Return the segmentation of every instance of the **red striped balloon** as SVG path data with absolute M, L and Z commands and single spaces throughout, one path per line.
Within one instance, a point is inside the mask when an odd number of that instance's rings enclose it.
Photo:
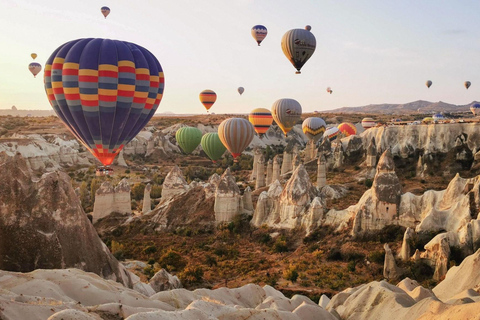
M 345 135 L 346 136 L 355 135 L 357 132 L 355 125 L 351 124 L 353 123 L 344 122 L 346 123 L 341 123 L 338 127 L 339 131 Z

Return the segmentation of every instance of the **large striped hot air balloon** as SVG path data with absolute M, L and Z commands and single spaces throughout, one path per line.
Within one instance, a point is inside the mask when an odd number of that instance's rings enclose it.
M 235 162 L 238 156 L 246 149 L 251 142 L 254 136 L 254 129 L 252 125 L 248 120 L 241 118 L 230 118 L 221 122 L 218 129 L 218 134 L 221 141 L 225 147 L 229 150 L 233 157 Z
M 475 116 L 479 115 L 480 113 L 480 104 L 478 103 L 474 103 L 476 104 L 471 105 L 470 110 L 474 115 Z
M 110 8 L 106 6 L 102 6 L 104 7 L 101 7 L 101 12 L 104 16 L 105 18 L 109 15 L 110 11 Z
M 374 119 L 367 117 L 368 118 L 364 118 L 361 123 L 363 128 L 366 130 L 368 129 L 376 126 L 376 123 Z
M 314 141 L 316 143 L 323 135 L 326 129 L 326 124 L 324 120 L 320 118 L 316 117 L 309 117 L 304 120 L 302 124 L 302 129 L 304 133 L 309 139 Z
M 40 72 L 42 68 L 41 64 L 40 64 L 36 62 L 31 62 L 28 67 L 28 68 L 32 74 L 36 77 L 36 75 Z
M 333 127 L 328 127 L 325 132 L 323 136 L 328 138 L 331 141 L 335 140 L 340 133 L 340 130 L 335 126 Z
M 267 35 L 267 29 L 265 26 L 261 25 L 256 25 L 251 29 L 251 33 L 253 37 L 256 41 L 258 45 L 259 47 L 260 45 L 260 44 L 264 39 Z
M 204 90 L 200 93 L 199 98 L 202 104 L 203 104 L 207 111 L 210 109 L 215 102 L 217 98 L 217 96 L 215 92 L 207 89 L 208 90 Z
M 297 70 L 296 74 L 300 74 L 303 66 L 313 54 L 315 50 L 316 46 L 316 40 L 314 35 L 310 31 L 311 27 L 308 26 L 304 29 L 293 29 L 286 32 L 282 38 L 281 42 L 281 46 L 283 51 L 285 55 Z
M 252 110 L 249 115 L 249 120 L 252 124 L 257 134 L 261 136 L 267 132 L 273 122 L 273 118 L 271 113 L 268 109 L 264 108 L 257 108 L 253 110 Z
M 345 135 L 346 136 L 355 135 L 357 131 L 355 125 L 351 123 L 345 122 L 346 123 L 341 123 L 338 127 L 339 131 Z
M 301 106 L 296 100 L 284 98 L 279 100 L 275 101 L 272 107 L 272 115 L 274 120 L 284 133 L 286 137 L 286 135 L 301 118 L 302 110 Z
M 175 137 L 179 146 L 184 152 L 188 154 L 195 150 L 200 143 L 202 138 L 202 132 L 198 128 L 192 127 L 182 127 L 176 131 Z
M 110 165 L 116 156 L 128 142 L 132 140 L 154 115 L 162 98 L 164 87 L 164 76 L 160 64 L 153 54 L 141 46 L 128 42 L 116 40 L 87 38 L 70 41 L 57 48 L 46 62 L 44 78 L 46 92 L 53 109 L 68 128 L 103 165 Z
M 219 159 L 220 159 L 225 152 L 226 148 L 220 139 L 218 133 L 205 133 L 201 139 L 201 144 L 202 148 L 207 155 L 214 163 Z

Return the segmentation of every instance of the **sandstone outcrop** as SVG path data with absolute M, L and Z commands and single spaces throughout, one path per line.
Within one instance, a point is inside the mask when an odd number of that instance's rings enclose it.
M 383 275 L 385 279 L 392 280 L 398 279 L 402 274 L 402 270 L 401 269 L 397 267 L 393 254 L 388 244 L 386 243 L 384 244 L 385 256 Z
M 145 214 L 151 211 L 151 200 L 150 195 L 152 187 L 150 183 L 148 183 L 145 188 L 144 191 L 144 196 L 142 204 L 142 213 Z
M 227 168 L 222 176 L 220 181 L 217 186 L 217 189 L 215 195 L 215 203 L 214 207 L 215 217 L 215 221 L 218 223 L 227 222 L 231 221 L 234 216 L 243 212 L 243 204 L 241 194 L 234 177 L 232 176 L 229 168 Z
M 163 268 L 157 272 L 150 280 L 149 283 L 148 283 L 155 292 L 159 292 L 167 290 L 177 289 L 182 287 L 182 285 L 180 281 L 177 276 L 174 276 L 170 274 L 164 269 Z
M 326 178 L 326 162 L 325 158 L 323 154 L 321 154 L 318 159 L 317 164 L 317 187 L 320 188 L 324 187 L 327 183 Z
M 273 161 L 274 160 L 270 159 L 267 164 L 266 182 L 266 186 L 268 186 L 272 183 L 273 169 Z
M 271 183 L 275 182 L 275 181 L 280 179 L 281 173 L 281 166 L 282 160 L 281 156 L 277 155 L 273 158 L 273 167 L 272 178 Z
M 256 171 L 257 169 L 256 176 L 256 180 L 255 189 L 257 189 L 261 188 L 265 186 L 265 158 L 262 153 L 258 158 L 256 165 Z
M 131 215 L 132 212 L 131 207 L 131 189 L 127 179 L 123 178 L 116 187 L 113 187 L 110 181 L 105 181 L 96 192 L 95 197 L 95 201 L 92 215 L 93 219 L 93 223 L 95 223 L 99 220 L 115 212 L 125 215 Z
M 162 188 L 162 202 L 167 200 L 178 194 L 186 192 L 190 188 L 184 177 L 183 173 L 179 167 L 175 165 L 167 175 L 163 183 Z

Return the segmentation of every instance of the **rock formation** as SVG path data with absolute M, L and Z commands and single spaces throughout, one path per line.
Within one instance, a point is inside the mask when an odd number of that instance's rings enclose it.
M 242 200 L 239 189 L 236 183 L 235 178 L 231 175 L 229 167 L 227 168 L 222 176 L 217 188 L 215 196 L 215 203 L 214 207 L 215 215 L 215 221 L 218 223 L 227 222 L 231 221 L 234 216 L 243 212 L 243 205 Z
M 274 160 L 270 159 L 267 164 L 266 184 L 266 186 L 268 186 L 272 183 L 273 169 L 273 161 Z
M 148 156 L 152 155 L 153 156 L 157 155 L 157 156 L 170 154 L 174 152 L 180 152 L 179 147 L 169 141 L 169 136 L 153 127 L 147 127 L 140 131 L 135 138 L 126 145 L 123 149 L 124 154 L 127 155 L 136 154 Z
M 244 191 L 244 193 L 242 197 L 244 211 L 249 214 L 253 214 L 253 209 L 254 211 L 253 205 L 251 192 L 251 188 L 249 187 L 247 187 Z
M 151 200 L 150 195 L 152 187 L 150 183 L 148 183 L 145 188 L 144 190 L 144 194 L 142 208 L 142 213 L 145 214 L 151 211 Z
M 334 161 L 333 168 L 335 168 L 337 169 L 342 167 L 344 162 L 344 152 L 343 148 L 342 143 L 338 143 L 335 148 L 334 153 Z M 338 138 L 337 139 L 338 141 Z
M 265 158 L 262 153 L 259 155 L 256 165 L 257 176 L 256 174 L 256 182 L 255 189 L 257 189 L 261 188 L 265 186 Z
M 273 167 L 272 178 L 271 183 L 275 182 L 276 180 L 280 180 L 281 170 L 281 163 L 283 162 L 281 156 L 277 155 L 273 158 Z
M 408 261 L 410 259 L 411 255 L 411 251 L 410 242 L 412 238 L 415 233 L 413 229 L 409 227 L 407 227 L 406 231 L 405 231 L 402 243 L 401 252 L 400 250 L 399 258 L 404 261 Z
M 123 178 L 115 188 L 111 185 L 110 181 L 105 181 L 96 192 L 94 206 L 92 215 L 94 223 L 112 213 L 119 213 L 125 215 L 131 215 L 132 212 L 131 207 L 131 201 L 130 186 L 127 179 Z
M 322 153 L 318 158 L 317 165 L 317 187 L 320 188 L 321 188 L 327 185 L 326 178 L 326 162 L 325 158 Z
M 155 292 L 159 292 L 167 290 L 177 289 L 182 287 L 182 285 L 180 281 L 177 276 L 174 276 L 170 274 L 164 269 L 163 268 L 157 272 L 150 280 L 149 283 L 148 283 Z
M 250 177 L 250 181 L 257 179 L 257 170 L 258 162 L 263 155 L 262 151 L 260 148 L 256 147 L 255 149 L 254 147 L 254 152 L 253 165 L 252 172 Z
M 162 188 L 162 202 L 167 200 L 171 198 L 175 195 L 186 192 L 189 188 L 188 184 L 184 178 L 183 173 L 179 167 L 175 165 L 172 169 L 167 175 L 163 183 Z
M 309 140 L 305 148 L 304 152 L 305 156 L 304 159 L 305 163 L 315 159 L 317 155 L 317 151 L 316 144 L 313 140 Z
M 284 151 L 283 155 L 283 159 L 281 169 L 281 175 L 283 175 L 287 173 L 288 172 L 292 171 L 293 167 L 293 161 L 292 163 L 293 154 L 289 152 L 285 151 Z
M 376 166 L 376 162 L 377 152 L 375 143 L 375 139 L 373 136 L 367 148 L 367 155 L 366 162 L 367 168 L 375 168 Z
M 388 244 L 386 242 L 384 245 L 385 255 L 385 257 L 383 275 L 386 279 L 390 280 L 394 280 L 399 278 L 402 274 L 402 270 L 401 269 L 397 267 L 393 254 Z
M 132 284 L 129 274 L 110 253 L 108 249 L 98 236 L 96 231 L 84 212 L 70 182 L 70 178 L 66 173 L 60 172 L 45 173 L 39 180 L 30 170 L 26 160 L 19 154 L 11 158 L 3 151 L 0 155 L 0 176 L 4 178 L 0 186 L 0 269 L 18 272 L 29 272 L 36 269 L 78 268 L 124 284 L 131 288 Z
M 295 171 L 302 162 L 301 156 L 299 154 L 295 154 L 293 161 L 293 166 L 292 170 Z

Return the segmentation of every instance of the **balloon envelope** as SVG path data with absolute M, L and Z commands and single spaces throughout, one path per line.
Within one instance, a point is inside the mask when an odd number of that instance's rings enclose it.
M 110 11 L 110 8 L 106 6 L 102 6 L 104 7 L 101 7 L 101 12 L 104 16 L 105 18 L 109 15 Z
M 44 77 L 45 88 L 49 101 L 59 117 L 70 130 L 103 165 L 110 165 L 116 156 L 128 142 L 132 140 L 154 115 L 162 98 L 164 87 L 164 76 L 160 64 L 153 54 L 141 46 L 125 41 L 89 38 L 74 40 L 66 43 L 55 50 L 46 62 Z
M 201 139 L 201 144 L 202 148 L 209 158 L 214 162 L 222 157 L 226 150 L 226 148 L 221 141 L 219 137 L 218 133 L 205 133 Z
M 326 124 L 324 120 L 320 118 L 316 117 L 309 117 L 304 120 L 302 124 L 302 129 L 304 133 L 309 139 L 314 141 L 316 143 L 323 135 L 326 129 Z
M 467 89 L 471 86 L 471 82 L 469 81 L 465 81 L 464 84 L 465 88 Z
M 422 122 L 427 123 L 433 122 L 435 120 L 431 117 L 425 117 L 422 121 Z
M 207 111 L 210 109 L 215 102 L 217 98 L 217 96 L 215 92 L 207 89 L 208 90 L 204 90 L 200 93 L 199 98 L 202 104 L 203 104 Z
M 361 123 L 363 128 L 366 129 L 368 129 L 376 126 L 376 123 L 374 119 L 370 118 L 366 117 L 368 118 L 364 118 Z
M 202 132 L 198 128 L 192 127 L 183 127 L 178 129 L 175 136 L 178 144 L 184 152 L 188 154 L 192 152 L 200 144 L 202 137 Z
M 28 67 L 31 73 L 36 77 L 36 75 L 42 70 L 42 66 L 39 63 L 35 62 L 31 62 Z
M 328 138 L 331 141 L 335 140 L 340 133 L 340 130 L 335 126 L 333 127 L 331 127 L 327 128 L 323 136 Z
M 241 118 L 231 118 L 225 120 L 219 125 L 218 132 L 219 137 L 224 146 L 228 149 L 234 158 L 235 159 L 246 149 L 251 142 L 254 136 L 254 129 L 252 125 L 248 120 Z
M 286 135 L 301 118 L 302 110 L 301 106 L 296 100 L 286 98 L 275 101 L 272 107 L 272 115 L 274 120 L 284 133 L 286 137 Z
M 339 131 L 345 135 L 346 136 L 355 135 L 357 131 L 355 125 L 351 124 L 353 123 L 344 122 L 346 123 L 341 123 L 338 127 Z
M 271 113 L 268 109 L 264 108 L 257 108 L 253 110 L 252 110 L 249 115 L 249 120 L 252 124 L 257 134 L 262 135 L 260 134 L 265 134 L 268 130 L 273 122 L 273 118 Z
M 36 59 L 37 55 L 36 53 L 31 53 L 31 55 L 32 59 Z
M 297 74 L 301 73 L 300 71 L 303 66 L 309 59 L 313 54 L 315 50 L 316 46 L 316 40 L 314 35 L 310 31 L 303 29 L 292 29 L 285 33 L 281 41 L 281 45 L 283 52 L 287 58 L 297 70 Z
M 266 27 L 262 25 L 256 25 L 251 29 L 251 33 L 253 37 L 256 41 L 258 45 L 259 47 L 260 45 L 260 44 L 264 39 L 267 35 L 268 32 Z
M 431 87 L 432 83 L 433 82 L 429 80 L 427 82 L 426 80 L 426 85 L 429 89 Z
M 244 88 L 243 87 L 239 87 L 237 90 L 240 95 L 242 95 L 244 91 Z
M 480 114 L 480 104 L 478 103 L 473 104 L 470 108 L 471 112 L 476 116 Z

